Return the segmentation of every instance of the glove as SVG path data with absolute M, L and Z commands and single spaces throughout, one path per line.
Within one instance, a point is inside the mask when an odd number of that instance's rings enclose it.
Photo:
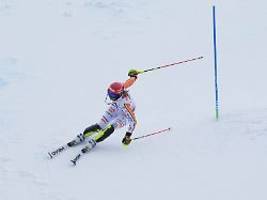
M 132 133 L 128 132 L 127 131 L 122 141 L 123 144 L 125 145 L 129 145 L 131 142 L 132 141 L 130 137 L 131 137 Z
M 135 69 L 130 69 L 128 73 L 128 76 L 137 78 L 137 75 L 141 72 Z

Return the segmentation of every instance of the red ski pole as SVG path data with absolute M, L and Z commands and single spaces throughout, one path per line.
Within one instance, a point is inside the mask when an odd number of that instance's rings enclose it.
M 159 134 L 165 132 L 172 130 L 170 129 L 172 128 L 167 128 L 165 129 L 161 129 L 163 130 L 156 131 L 152 133 L 138 137 L 133 138 L 132 140 L 135 140 L 144 138 Z
M 138 71 L 138 74 L 140 74 L 156 70 L 165 68 L 180 64 L 189 62 L 201 59 L 203 59 L 203 56 L 199 56 L 201 57 L 197 57 L 181 61 L 169 64 L 163 65 L 160 66 L 147 69 Z

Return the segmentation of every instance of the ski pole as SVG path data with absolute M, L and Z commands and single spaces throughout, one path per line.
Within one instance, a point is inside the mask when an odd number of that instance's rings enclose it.
M 170 128 L 165 128 L 167 129 L 163 129 L 149 134 L 138 137 L 133 138 L 132 140 L 135 140 L 144 138 L 159 134 L 165 132 L 169 131 L 172 129 Z
M 180 64 L 193 61 L 198 60 L 204 58 L 203 56 L 199 56 L 201 57 L 197 57 L 181 61 L 169 64 L 163 65 L 156 67 L 151 68 L 143 70 L 141 70 L 137 73 L 140 74 L 152 71 L 161 69 L 169 67 Z

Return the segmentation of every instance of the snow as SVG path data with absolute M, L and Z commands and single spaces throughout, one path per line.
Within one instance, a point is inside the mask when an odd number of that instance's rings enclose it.
M 1 199 L 8 200 L 20 199 L 59 200 L 104 199 L 125 199 L 134 200 L 138 199 L 231 200 L 266 200 L 267 134 L 266 55 L 266 1 L 183 1 L 159 0 L 155 1 L 135 0 L 46 0 L 42 1 L 30 0 L 0 0 L 0 181 L 0 189 Z M 82 158 L 76 167 L 72 167 L 69 161 L 82 147 L 73 148 L 52 161 L 47 158 L 47 152 L 68 141 L 88 126 L 98 121 L 105 109 L 104 99 L 108 84 L 115 80 L 122 81 L 127 78 L 127 73 L 130 68 L 143 69 L 204 55 L 204 59 L 163 70 L 141 75 L 131 91 L 137 105 L 138 126 L 134 135 L 139 136 L 163 128 L 172 127 L 172 132 L 133 142 L 127 149 L 120 145 L 125 129 L 117 131 L 87 155 Z M 218 122 L 214 119 L 214 87 L 212 47 L 211 7 L 213 3 L 217 6 L 220 102 L 221 118 Z

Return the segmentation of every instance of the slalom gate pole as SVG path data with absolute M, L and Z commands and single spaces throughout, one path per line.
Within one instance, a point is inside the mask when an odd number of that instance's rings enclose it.
M 169 67 L 176 65 L 185 63 L 201 59 L 204 57 L 202 56 L 194 58 L 181 61 L 169 64 L 163 65 L 156 67 L 151 68 L 143 70 L 142 70 L 138 73 L 140 74 L 152 71 L 161 69 Z
M 133 138 L 132 140 L 136 140 L 148 137 L 159 134 L 165 132 L 172 130 L 170 129 L 172 128 L 165 128 L 167 129 L 163 129 L 149 134 L 138 137 Z
M 217 44 L 216 27 L 216 13 L 215 6 L 212 7 L 213 23 L 213 38 L 214 54 L 214 68 L 215 84 L 215 104 L 216 120 L 220 119 L 219 118 L 219 106 L 218 85 L 218 75 L 217 68 L 218 70 L 217 63 Z

